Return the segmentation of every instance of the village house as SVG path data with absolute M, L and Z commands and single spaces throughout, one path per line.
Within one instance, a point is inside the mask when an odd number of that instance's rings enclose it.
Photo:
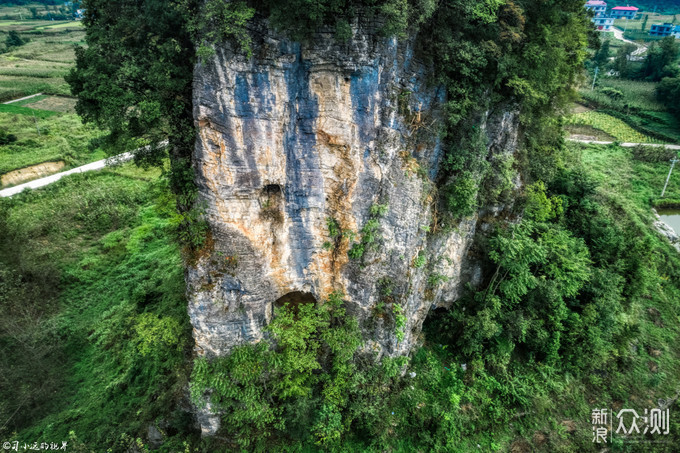
M 674 30 L 674 25 L 670 23 L 666 23 L 662 24 L 652 24 L 649 34 L 652 36 L 659 36 L 661 37 L 670 36 Z
M 619 6 L 611 9 L 611 14 L 610 12 L 611 17 L 617 18 L 621 18 L 634 19 L 639 9 L 637 7 L 625 6 Z
M 601 16 L 603 17 L 594 17 L 593 16 L 592 21 L 595 25 L 597 29 L 597 30 L 606 31 L 610 30 L 613 24 L 615 19 L 612 17 L 607 17 Z
M 671 35 L 675 37 L 676 39 L 680 39 L 680 25 L 676 25 L 671 33 Z
M 593 11 L 595 17 L 606 16 L 607 3 L 601 0 L 588 0 L 585 5 L 586 9 Z

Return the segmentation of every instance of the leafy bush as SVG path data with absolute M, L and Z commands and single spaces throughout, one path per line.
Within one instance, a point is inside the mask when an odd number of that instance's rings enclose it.
M 623 99 L 624 95 L 622 91 L 612 88 L 608 87 L 604 87 L 599 90 L 602 94 L 603 94 L 615 100 Z
M 378 219 L 386 214 L 388 208 L 388 204 L 373 204 L 369 210 L 369 218 L 365 225 L 361 228 L 361 238 L 359 242 L 355 242 L 348 251 L 349 257 L 353 259 L 362 259 L 366 252 L 372 250 L 377 250 L 381 237 L 379 233 L 380 224 Z
M 7 48 L 18 47 L 23 45 L 28 41 L 23 39 L 18 33 L 18 32 L 14 30 L 10 30 L 5 40 L 5 44 Z
M 0 129 L 0 145 L 7 145 L 7 144 L 15 142 L 17 139 L 16 135 L 8 133 L 5 129 Z
M 192 375 L 191 394 L 195 403 L 204 405 L 209 401 L 213 408 L 220 413 L 226 428 L 233 434 L 241 447 L 263 447 L 269 437 L 296 433 L 300 439 L 310 436 L 323 445 L 337 443 L 348 429 L 347 416 L 348 394 L 356 375 L 356 365 L 352 359 L 361 342 L 356 320 L 348 316 L 342 306 L 342 295 L 334 293 L 321 305 L 304 304 L 294 307 L 286 306 L 276 309 L 273 321 L 266 327 L 271 337 L 256 344 L 236 347 L 229 355 L 209 361 L 201 357 L 196 361 Z M 315 372 L 323 368 L 324 374 Z
M 644 162 L 652 163 L 663 162 L 667 162 L 678 156 L 677 150 L 668 149 L 663 147 L 653 147 L 640 145 L 635 147 L 631 150 L 634 159 Z

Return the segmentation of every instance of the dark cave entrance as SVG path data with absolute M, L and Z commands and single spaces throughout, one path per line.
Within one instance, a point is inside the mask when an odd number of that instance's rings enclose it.
M 299 306 L 308 304 L 317 305 L 317 300 L 311 293 L 298 291 L 294 291 L 289 293 L 288 293 L 278 299 L 274 303 L 274 307 L 277 308 L 283 307 L 285 304 L 290 309 L 296 314 L 299 312 Z

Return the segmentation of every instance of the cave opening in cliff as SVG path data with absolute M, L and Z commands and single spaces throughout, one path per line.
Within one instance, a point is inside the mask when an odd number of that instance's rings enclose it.
M 446 336 L 449 328 L 447 321 L 450 315 L 450 309 L 442 307 L 437 307 L 430 310 L 423 323 L 422 330 L 426 338 L 434 339 L 435 338 L 442 338 Z
M 281 186 L 277 184 L 268 184 L 264 186 L 263 191 L 266 194 L 270 196 L 278 194 L 280 194 L 282 190 L 281 191 Z
M 280 185 L 276 184 L 267 184 L 262 188 L 260 217 L 265 220 L 269 220 L 275 224 L 279 224 L 283 221 L 282 204 L 282 189 Z
M 310 304 L 317 305 L 317 300 L 311 293 L 298 291 L 294 291 L 289 293 L 288 293 L 278 299 L 274 302 L 274 306 L 279 308 L 287 305 L 288 309 L 292 310 L 297 315 L 300 305 Z

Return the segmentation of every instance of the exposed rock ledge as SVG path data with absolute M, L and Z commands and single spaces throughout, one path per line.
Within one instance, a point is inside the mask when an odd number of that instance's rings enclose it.
M 653 224 L 656 231 L 669 240 L 669 241 L 674 248 L 680 252 L 680 237 L 677 232 L 674 231 L 674 229 L 662 221 L 656 210 L 652 209 L 656 219 Z

